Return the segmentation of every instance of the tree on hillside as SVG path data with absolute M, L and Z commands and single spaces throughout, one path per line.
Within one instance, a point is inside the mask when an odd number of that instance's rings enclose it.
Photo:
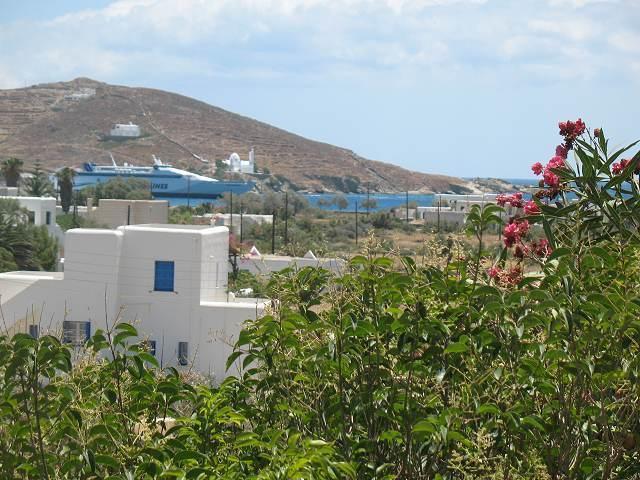
M 49 179 L 47 173 L 42 168 L 40 163 L 36 162 L 31 178 L 26 179 L 25 184 L 25 191 L 29 196 L 38 197 L 53 196 L 55 193 L 53 185 Z
M 28 223 L 28 212 L 20 206 L 16 200 L 0 198 L 0 271 L 23 270 L 45 270 L 50 271 L 55 270 L 57 260 L 58 246 L 57 240 L 49 235 L 46 227 L 33 225 Z
M 23 160 L 13 157 L 4 160 L 0 169 L 8 187 L 17 187 L 20 179 L 20 175 L 22 171 L 23 165 Z
M 72 202 L 73 192 L 73 182 L 75 174 L 74 170 L 68 167 L 65 167 L 58 171 L 56 175 L 57 176 L 62 209 L 64 213 L 68 213 Z
M 337 206 L 340 210 L 345 210 L 348 206 L 348 202 L 347 198 L 343 195 L 339 195 L 335 197 L 335 201 Z
M 374 199 L 366 199 L 361 202 L 361 206 L 367 210 L 367 214 L 371 209 L 376 209 L 377 207 L 377 201 Z
M 107 182 L 98 183 L 93 186 L 87 187 L 83 189 L 79 192 L 82 199 L 91 198 L 94 200 L 94 204 L 99 200 L 103 198 L 108 199 L 117 199 L 142 200 L 151 199 L 150 186 L 149 181 L 132 178 L 125 179 L 117 177 Z

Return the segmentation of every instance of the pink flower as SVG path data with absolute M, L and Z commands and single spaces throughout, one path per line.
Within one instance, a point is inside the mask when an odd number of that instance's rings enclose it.
M 559 176 L 547 169 L 545 169 L 543 176 L 544 181 L 547 186 L 554 188 L 558 188 L 559 186 Z
M 585 132 L 586 126 L 580 118 L 574 122 L 570 121 L 564 122 L 560 122 L 559 125 L 560 135 L 562 135 L 567 143 L 567 146 L 569 146 L 581 135 Z
M 528 232 L 530 228 L 530 224 L 527 220 L 523 220 L 523 221 L 517 223 L 518 231 L 518 235 L 521 237 L 525 236 Z
M 522 279 L 522 268 L 518 265 L 510 268 L 506 275 L 501 278 L 502 282 L 507 286 L 514 286 L 518 284 Z
M 549 243 L 546 239 L 542 239 L 538 242 L 532 242 L 532 248 L 535 254 L 539 257 L 545 257 L 549 256 L 552 252 L 552 248 Z
M 515 208 L 522 208 L 523 204 L 522 198 L 524 196 L 521 192 L 517 192 L 513 194 L 498 194 L 496 197 L 496 203 L 500 206 L 504 206 L 507 204 L 509 204 Z
M 525 220 L 520 222 L 513 222 L 509 224 L 505 227 L 503 231 L 504 239 L 504 243 L 507 248 L 511 247 L 521 240 L 522 237 L 526 235 L 529 230 L 530 226 L 528 221 Z
M 518 232 L 518 228 L 516 223 L 510 223 L 505 227 L 503 231 L 504 241 L 505 247 L 509 248 L 513 246 L 519 238 Z
M 524 204 L 524 213 L 527 215 L 536 215 L 540 213 L 541 211 L 538 205 L 532 200 L 530 200 Z
M 614 175 L 618 175 L 622 173 L 626 167 L 630 164 L 630 160 L 626 159 L 623 159 L 618 162 L 613 163 L 612 168 L 612 172 Z
M 541 174 L 543 170 L 543 165 L 539 162 L 537 162 L 533 164 L 531 168 L 533 172 L 535 175 L 539 175 Z
M 511 287 L 517 285 L 522 279 L 522 269 L 519 265 L 515 265 L 507 270 L 504 270 L 499 267 L 495 266 L 491 267 L 487 271 L 488 276 L 496 281 L 497 284 L 504 287 Z
M 568 148 L 564 145 L 558 145 L 556 148 L 556 156 L 558 156 L 564 159 L 566 159 L 568 155 Z
M 516 245 L 515 249 L 514 254 L 515 257 L 521 260 L 525 258 L 525 257 L 529 255 L 530 251 L 529 247 L 525 245 Z
M 557 155 L 553 157 L 552 157 L 548 163 L 546 168 L 561 168 L 565 167 L 565 160 L 562 156 Z

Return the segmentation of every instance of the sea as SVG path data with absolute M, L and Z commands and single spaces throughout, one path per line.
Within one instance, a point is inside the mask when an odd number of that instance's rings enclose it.
M 437 195 L 431 194 L 411 194 L 399 193 L 376 193 L 342 194 L 324 193 L 322 194 L 300 194 L 314 207 L 329 211 L 340 211 L 339 206 L 333 200 L 338 196 L 344 197 L 347 201 L 347 205 L 344 211 L 355 211 L 357 201 L 359 211 L 367 211 L 366 205 L 369 204 L 369 211 L 380 211 L 405 206 L 407 201 L 412 205 L 423 206 L 432 206 Z M 189 206 L 193 207 L 210 202 L 215 205 L 224 205 L 225 201 L 200 198 L 192 198 L 162 197 L 168 199 L 170 206 Z M 538 184 L 538 179 L 501 179 L 514 185 L 525 186 L 533 186 Z

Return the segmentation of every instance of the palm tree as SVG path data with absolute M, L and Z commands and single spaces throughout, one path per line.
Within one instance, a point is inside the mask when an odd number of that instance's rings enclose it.
M 56 174 L 58 180 L 58 184 L 62 209 L 64 213 L 68 213 L 72 202 L 73 194 L 73 182 L 75 174 L 74 170 L 68 167 L 64 167 L 63 169 L 59 170 Z
M 6 185 L 9 187 L 17 187 L 18 185 L 24 162 L 20 159 L 13 157 L 4 160 L 0 168 L 1 172 L 5 179 Z
M 36 162 L 32 176 L 25 181 L 25 191 L 30 196 L 36 197 L 53 196 L 54 194 L 54 188 L 45 171 L 41 167 L 40 163 Z

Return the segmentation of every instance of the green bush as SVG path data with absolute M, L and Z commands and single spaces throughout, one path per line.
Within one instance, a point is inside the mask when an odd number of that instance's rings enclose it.
M 86 352 L 81 356 L 52 335 L 36 339 L 20 333 L 11 338 L 0 337 L 0 478 L 57 479 L 97 478 L 128 479 L 180 478 L 185 479 L 236 479 L 279 478 L 330 479 L 351 477 L 353 472 L 352 466 L 336 460 L 337 455 L 332 445 L 294 432 L 263 428 L 248 417 L 243 398 L 247 394 L 233 377 L 215 388 L 187 383 L 174 369 L 160 370 L 157 360 L 144 349 L 144 344 L 133 345 L 128 342 L 138 334 L 129 324 L 119 323 L 104 331 L 99 329 L 88 343 Z M 99 351 L 108 352 L 104 360 L 90 353 Z
M 447 252 L 439 265 L 417 265 L 412 258 L 381 256 L 377 245 L 351 260 L 349 273 L 338 279 L 314 268 L 284 273 L 273 280 L 274 312 L 250 323 L 240 336 L 234 356 L 245 355 L 243 384 L 251 393 L 252 418 L 258 423 L 282 430 L 293 429 L 333 442 L 345 460 L 356 466 L 358 478 L 470 478 L 603 478 L 636 478 L 640 471 L 640 271 L 638 155 L 610 171 L 625 151 L 609 152 L 602 132 L 596 139 L 574 138 L 575 163 L 555 161 L 544 174 L 552 184 L 527 205 L 529 216 L 516 218 L 504 228 L 505 246 L 496 258 L 486 256 L 483 233 L 501 221 L 499 206 L 475 207 L 468 219 L 468 232 L 479 240 L 475 255 Z M 530 239 L 529 224 L 542 224 L 549 244 Z

